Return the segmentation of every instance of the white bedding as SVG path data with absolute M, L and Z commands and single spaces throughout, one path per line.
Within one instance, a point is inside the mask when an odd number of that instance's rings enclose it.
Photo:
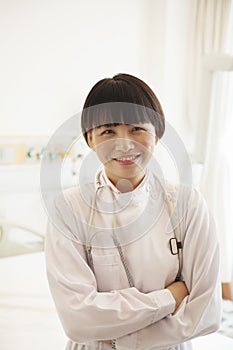
M 209 350 L 213 349 L 226 350 L 233 350 L 233 339 L 230 338 L 222 335 L 218 333 L 214 333 L 209 335 L 197 338 L 193 340 L 192 341 L 193 346 L 194 350 Z
M 0 259 L 0 276 L 1 280 L 0 289 L 0 349 L 4 350 L 61 350 L 65 348 L 66 338 L 57 317 L 52 299 L 48 288 L 45 271 L 44 253 L 35 253 Z
M 0 276 L 1 280 L 0 289 L 0 350 L 61 350 L 65 349 L 66 337 L 58 319 L 52 299 L 49 290 L 46 277 L 45 269 L 44 252 L 22 255 L 0 259 Z M 217 333 L 198 338 L 193 340 L 193 344 L 194 350 L 205 350 L 214 348 L 224 350 L 233 350 L 233 339 L 227 338 Z

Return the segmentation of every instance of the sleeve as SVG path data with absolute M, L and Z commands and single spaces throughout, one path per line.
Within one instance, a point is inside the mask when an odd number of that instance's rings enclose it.
M 98 292 L 95 276 L 86 261 L 83 245 L 74 241 L 74 233 L 70 231 L 69 224 L 72 220 L 71 216 L 69 221 L 62 222 L 64 217 L 64 208 L 61 210 L 57 208 L 57 224 L 49 222 L 46 237 L 45 252 L 48 281 L 55 305 L 66 335 L 75 342 L 80 343 L 85 343 L 100 340 L 119 338 L 143 328 L 155 322 L 172 313 L 175 308 L 175 301 L 171 293 L 167 289 L 151 292 L 147 294 L 142 293 L 135 288 L 131 288 L 106 292 Z M 57 228 L 58 224 L 66 226 L 66 234 L 62 234 Z
M 221 286 L 219 272 L 219 247 L 213 220 L 209 213 L 205 202 L 199 192 L 194 191 L 184 224 L 185 230 L 185 236 L 183 244 L 183 266 L 182 275 L 190 294 L 184 299 L 176 312 L 153 324 L 148 326 L 137 332 L 116 340 L 117 349 L 125 350 L 134 348 L 140 350 L 159 349 L 182 343 L 195 337 L 207 334 L 215 331 L 219 328 L 221 315 Z

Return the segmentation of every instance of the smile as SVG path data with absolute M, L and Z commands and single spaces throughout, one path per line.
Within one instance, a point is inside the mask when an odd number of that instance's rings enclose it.
M 114 158 L 112 159 L 119 161 L 133 161 L 137 159 L 140 155 L 139 154 L 137 155 L 125 156 Z
M 120 156 L 112 158 L 115 161 L 121 165 L 130 165 L 135 164 L 135 163 L 137 160 L 141 155 L 142 154 L 138 154 L 134 155 L 128 155 Z

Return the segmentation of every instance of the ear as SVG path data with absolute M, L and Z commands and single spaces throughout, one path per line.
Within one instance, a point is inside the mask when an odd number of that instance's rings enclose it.
M 157 136 L 155 136 L 155 142 L 156 146 L 159 140 L 159 137 Z
M 92 135 L 92 131 L 91 130 L 87 132 L 87 142 L 89 147 L 94 151 L 95 151 L 95 148 Z

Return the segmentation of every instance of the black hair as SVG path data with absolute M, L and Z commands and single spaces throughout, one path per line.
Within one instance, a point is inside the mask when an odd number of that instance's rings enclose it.
M 150 122 L 155 128 L 156 135 L 158 138 L 162 138 L 165 128 L 165 120 L 163 111 L 159 101 L 150 87 L 142 80 L 134 76 L 127 74 L 118 74 L 111 78 L 106 78 L 101 80 L 95 84 L 89 93 L 84 104 L 81 119 L 81 125 L 83 134 L 87 142 L 87 132 L 96 127 L 107 124 L 128 124 L 145 123 Z

